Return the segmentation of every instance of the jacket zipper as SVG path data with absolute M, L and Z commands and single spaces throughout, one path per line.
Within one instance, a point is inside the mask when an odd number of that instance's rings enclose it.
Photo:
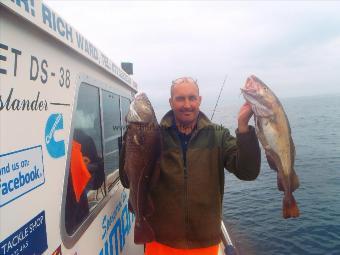
M 187 145 L 187 151 L 184 153 L 186 154 L 185 157 L 186 160 L 184 160 L 183 154 L 183 150 L 182 148 L 180 139 L 178 135 L 177 136 L 178 140 L 179 140 L 181 156 L 182 158 L 184 169 L 184 200 L 185 222 L 185 241 L 186 245 L 185 245 L 187 249 L 189 248 L 188 239 L 188 231 L 189 219 L 188 200 L 188 176 L 187 161 L 188 163 L 187 157 L 187 153 L 189 146 L 190 142 L 192 139 L 197 133 L 198 132 L 194 132 L 190 138 Z
M 189 248 L 188 241 L 188 227 L 189 223 L 188 200 L 188 180 L 187 167 L 185 162 L 184 171 L 184 192 L 185 208 L 185 228 L 186 244 L 187 248 Z
M 190 142 L 197 133 L 197 132 L 194 131 L 191 136 L 187 144 L 187 149 L 185 153 L 185 163 L 183 157 L 184 171 L 184 186 L 185 208 L 185 228 L 186 244 L 186 248 L 189 248 L 188 235 L 189 217 L 188 195 L 188 163 L 187 165 L 188 160 L 187 153 L 189 149 Z M 183 156 L 183 152 L 182 150 L 182 154 Z
M 184 159 L 183 154 L 183 150 L 182 148 L 180 139 L 177 133 L 176 134 L 179 143 L 180 153 L 180 157 L 182 158 L 184 174 L 184 215 L 184 221 L 185 227 L 184 225 L 185 237 L 185 244 L 186 248 L 189 248 L 188 241 L 188 229 L 187 231 L 188 225 L 188 205 L 187 179 L 188 178 L 187 173 L 186 161 Z

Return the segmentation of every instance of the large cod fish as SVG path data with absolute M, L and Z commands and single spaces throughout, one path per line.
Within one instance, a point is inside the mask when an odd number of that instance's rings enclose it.
M 129 208 L 135 215 L 134 241 L 138 244 L 142 244 L 154 240 L 154 232 L 146 218 L 153 214 L 154 207 L 149 194 L 149 190 L 151 185 L 156 182 L 159 176 L 159 160 L 161 148 L 160 129 L 152 106 L 145 93 L 138 93 L 130 106 L 129 111 L 126 117 L 127 125 L 127 129 L 124 135 L 119 170 L 120 178 L 123 186 L 130 189 L 129 198 Z
M 266 85 L 259 79 L 256 76 L 252 75 L 247 80 L 244 87 L 241 90 L 246 101 L 251 104 L 255 119 L 256 133 L 264 149 L 270 168 L 277 171 L 277 183 L 279 191 L 284 191 L 283 206 L 283 218 L 298 217 L 300 213 L 293 195 L 292 192 L 296 190 L 299 186 L 299 179 L 294 170 L 295 148 L 291 135 L 291 131 L 290 126 L 282 105 L 279 100 L 267 85 Z

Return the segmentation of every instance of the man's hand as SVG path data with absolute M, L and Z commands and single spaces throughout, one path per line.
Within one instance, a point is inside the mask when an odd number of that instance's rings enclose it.
M 247 103 L 244 103 L 240 109 L 238 116 L 238 129 L 239 133 L 244 133 L 249 131 L 248 123 L 253 114 L 253 112 L 250 104 L 246 102 Z
M 86 166 L 92 161 L 88 158 L 89 157 L 84 156 L 83 155 L 83 160 Z

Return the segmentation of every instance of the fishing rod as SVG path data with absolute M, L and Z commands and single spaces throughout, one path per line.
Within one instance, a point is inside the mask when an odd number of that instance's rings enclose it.
M 218 104 L 221 94 L 225 84 L 226 80 L 228 76 L 229 75 L 226 75 L 223 83 L 220 90 L 218 98 L 216 102 L 216 104 L 213 111 L 211 118 L 211 122 L 213 118 Z

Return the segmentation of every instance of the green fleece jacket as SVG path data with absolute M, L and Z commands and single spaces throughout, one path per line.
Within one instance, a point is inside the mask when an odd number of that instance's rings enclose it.
M 151 188 L 151 197 L 155 206 L 155 212 L 148 220 L 155 231 L 156 241 L 175 248 L 202 248 L 217 244 L 221 241 L 222 204 L 224 189 L 224 168 L 242 180 L 253 180 L 258 176 L 260 168 L 260 149 L 254 128 L 250 126 L 250 132 L 240 134 L 236 129 L 236 138 L 230 135 L 229 131 L 221 126 L 213 124 L 201 111 L 198 118 L 197 127 L 193 132 L 190 139 L 186 155 L 186 165 L 183 161 L 182 150 L 179 137 L 173 125 L 174 121 L 173 112 L 169 111 L 163 118 L 161 122 L 162 145 L 160 174 L 159 181 Z

